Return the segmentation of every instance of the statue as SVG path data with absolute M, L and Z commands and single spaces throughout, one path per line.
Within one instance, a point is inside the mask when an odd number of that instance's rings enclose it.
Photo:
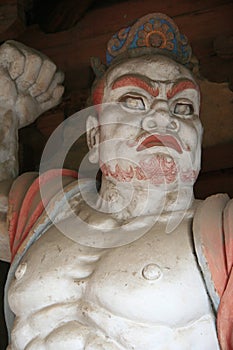
M 97 60 L 92 61 L 97 77 L 93 87 L 92 100 L 96 106 L 96 115 L 89 115 L 87 122 L 87 140 L 90 151 L 89 160 L 99 164 L 102 171 L 101 185 L 98 191 L 84 179 L 78 180 L 76 172 L 68 170 L 51 170 L 41 175 L 31 173 L 22 175 L 12 183 L 7 178 L 16 176 L 15 155 L 2 173 L 2 224 L 1 228 L 6 252 L 7 244 L 4 221 L 8 209 L 9 232 L 12 261 L 6 288 L 6 314 L 9 332 L 9 350 L 58 349 L 114 350 L 133 349 L 137 350 L 188 349 L 229 350 L 233 348 L 232 276 L 233 249 L 232 221 L 233 203 L 227 195 L 212 196 L 203 201 L 193 199 L 193 185 L 200 169 L 202 125 L 199 118 L 200 96 L 199 87 L 189 68 L 191 64 L 191 49 L 185 36 L 180 34 L 174 22 L 165 15 L 156 13 L 142 17 L 131 26 L 120 30 L 108 43 L 106 67 Z M 3 44 L 0 51 L 6 95 L 1 104 L 2 115 L 14 125 L 14 145 L 17 127 L 22 124 L 58 102 L 62 93 L 62 76 L 48 59 L 15 42 Z M 64 191 L 59 193 L 56 180 L 62 176 Z M 13 61 L 9 61 L 8 50 L 17 55 Z M 49 75 L 38 72 L 44 66 L 48 67 Z M 29 61 L 21 65 L 21 51 Z M 42 206 L 39 192 L 47 194 Z M 92 198 L 91 205 L 81 194 L 86 194 Z M 3 121 L 2 128 L 7 128 L 9 122 Z M 5 202 L 9 192 L 9 205 Z M 0 152 L 4 167 L 4 158 Z

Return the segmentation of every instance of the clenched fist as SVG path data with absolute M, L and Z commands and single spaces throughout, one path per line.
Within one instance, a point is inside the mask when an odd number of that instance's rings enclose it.
M 41 53 L 18 42 L 14 41 L 6 41 L 0 48 L 0 107 L 12 110 L 18 120 L 18 128 L 23 127 L 33 122 L 39 115 L 53 107 L 59 103 L 64 90 L 62 84 L 64 77 L 63 73 L 57 70 L 56 65 L 47 57 Z

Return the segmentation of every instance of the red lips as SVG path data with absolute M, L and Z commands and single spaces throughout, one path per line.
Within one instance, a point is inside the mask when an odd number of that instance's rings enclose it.
M 167 135 L 150 135 L 142 141 L 142 143 L 137 147 L 137 151 L 141 151 L 147 149 L 145 148 L 149 148 L 157 146 L 163 146 L 171 148 L 175 150 L 179 153 L 182 153 L 182 151 L 181 147 L 177 141 L 173 136 Z

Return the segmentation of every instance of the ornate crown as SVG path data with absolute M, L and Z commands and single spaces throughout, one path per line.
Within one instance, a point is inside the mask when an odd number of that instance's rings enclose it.
M 106 60 L 107 66 L 121 58 L 128 57 L 136 57 L 148 54 L 162 54 L 170 57 L 182 64 L 188 64 L 191 58 L 192 52 L 191 48 L 185 35 L 182 35 L 173 20 L 167 16 L 161 13 L 153 13 L 142 17 L 136 21 L 133 25 L 122 29 L 114 35 L 109 41 L 107 47 Z M 93 68 L 96 72 L 97 66 L 100 66 L 97 61 L 92 61 Z

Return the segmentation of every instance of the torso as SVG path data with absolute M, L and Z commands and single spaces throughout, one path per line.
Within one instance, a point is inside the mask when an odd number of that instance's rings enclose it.
M 98 350 L 101 343 L 104 349 L 167 350 L 183 350 L 188 349 L 219 350 L 215 327 L 215 320 L 193 249 L 190 219 L 185 219 L 172 234 L 165 234 L 165 223 L 158 223 L 146 234 L 135 242 L 121 247 L 102 250 L 100 249 L 83 247 L 62 235 L 52 228 L 36 242 L 24 257 L 21 266 L 26 266 L 26 271 L 18 280 L 14 280 L 10 288 L 9 295 L 10 306 L 17 316 L 14 328 L 12 342 L 17 350 L 25 349 L 31 338 L 35 344 L 40 341 L 41 347 L 27 347 L 27 349 L 53 349 L 48 345 L 61 333 L 52 331 L 53 328 L 62 329 L 64 322 L 69 322 L 71 339 L 75 328 L 77 337 L 78 327 L 83 346 L 79 348 Z M 101 339 L 89 348 L 85 345 L 91 335 L 95 334 Z M 68 348 L 66 342 L 62 349 Z M 25 336 L 22 340 L 22 331 Z M 46 341 L 51 338 L 51 342 Z

